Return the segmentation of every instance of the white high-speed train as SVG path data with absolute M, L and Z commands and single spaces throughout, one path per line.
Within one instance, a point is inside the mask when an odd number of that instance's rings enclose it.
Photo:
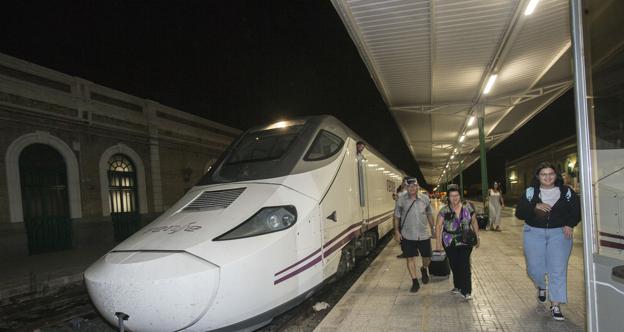
M 357 135 L 332 116 L 318 116 L 276 123 L 268 126 L 250 129 L 234 142 L 199 183 L 159 218 L 117 246 L 87 269 L 84 275 L 87 289 L 96 308 L 106 320 L 117 326 L 117 312 L 128 315 L 125 327 L 134 331 L 162 331 L 251 330 L 268 323 L 275 316 L 300 303 L 328 278 L 349 271 L 357 255 L 365 253 L 375 246 L 378 239 L 392 229 L 393 200 L 392 193 L 404 174 L 368 146 L 360 159 L 356 153 Z

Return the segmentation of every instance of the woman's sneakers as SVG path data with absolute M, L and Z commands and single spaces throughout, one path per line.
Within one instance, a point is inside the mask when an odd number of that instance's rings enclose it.
M 466 300 L 472 300 L 473 298 L 471 294 L 470 293 L 462 294 L 462 291 L 458 288 L 453 288 L 452 290 L 451 288 L 451 293 L 455 295 L 458 295 L 462 297 Z
M 552 318 L 558 321 L 562 321 L 566 319 L 565 318 L 561 311 L 560 306 L 558 305 L 554 305 L 550 307 Z
M 551 315 L 554 320 L 561 321 L 565 320 L 565 318 L 561 311 L 560 307 L 557 303 L 557 305 L 551 305 L 550 307 Z M 545 289 L 538 288 L 538 292 L 537 297 L 538 302 L 542 304 L 546 303 L 547 297 L 547 290 Z
M 537 298 L 538 302 L 542 303 L 543 304 L 546 302 L 547 298 L 547 291 L 544 289 L 538 288 L 538 293 Z

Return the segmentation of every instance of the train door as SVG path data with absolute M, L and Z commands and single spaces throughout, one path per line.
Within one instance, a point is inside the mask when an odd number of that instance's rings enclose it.
M 357 184 L 359 200 L 360 212 L 361 219 L 364 224 L 368 220 L 369 216 L 369 209 L 368 198 L 366 172 L 367 160 L 363 153 L 357 153 L 357 165 L 356 163 L 357 171 Z
M 29 255 L 72 248 L 72 226 L 69 214 L 69 207 L 66 168 L 65 162 L 61 154 L 53 148 L 44 144 L 32 144 L 24 149 L 20 156 L 19 161 L 24 221 L 27 232 Z
M 572 4 L 572 30 L 573 34 L 576 113 L 583 215 L 585 270 L 587 305 L 587 327 L 589 331 L 621 331 L 624 324 L 624 317 L 621 313 L 624 300 L 624 111 L 624 24 L 621 15 L 624 11 L 624 1 L 574 0 Z

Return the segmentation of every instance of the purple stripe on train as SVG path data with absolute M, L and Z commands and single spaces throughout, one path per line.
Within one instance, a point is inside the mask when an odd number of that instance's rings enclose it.
M 274 282 L 275 285 L 284 281 L 304 271 L 320 262 L 322 258 L 327 257 L 347 243 L 353 238 L 359 229 L 353 229 L 363 224 L 361 223 L 357 223 L 352 225 L 323 245 L 324 250 L 322 255 L 320 255 L 301 267 L 282 277 L 281 277 Z M 279 275 L 305 261 L 317 254 L 321 251 L 321 247 L 309 255 L 286 268 L 276 273 L 275 276 Z M 375 220 L 370 224 L 376 225 L 392 217 L 386 215 L 393 211 L 389 211 L 380 215 L 367 219 L 370 220 Z M 332 243 L 351 231 L 351 233 L 335 244 L 329 247 Z

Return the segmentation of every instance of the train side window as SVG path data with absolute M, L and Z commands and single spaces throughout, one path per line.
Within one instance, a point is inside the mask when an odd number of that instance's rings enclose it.
M 332 156 L 339 151 L 342 146 L 344 142 L 340 137 L 325 130 L 321 130 L 315 139 L 312 145 L 306 154 L 304 158 L 305 161 L 313 161 L 320 160 L 328 158 Z

